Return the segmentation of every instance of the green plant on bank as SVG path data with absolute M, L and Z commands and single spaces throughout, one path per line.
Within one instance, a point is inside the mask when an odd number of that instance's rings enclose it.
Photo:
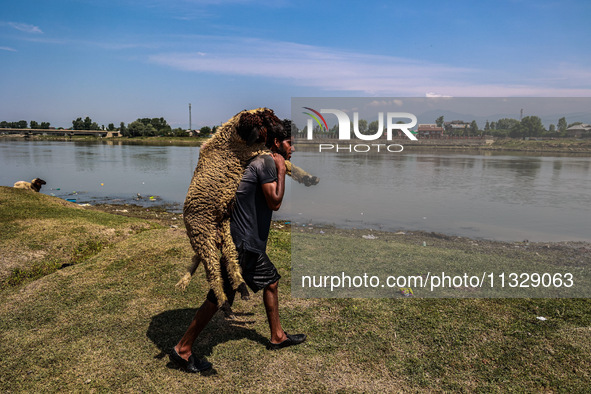
M 9 235 L 0 237 L 3 264 L 44 225 L 46 241 L 40 237 L 33 239 L 41 248 L 33 251 L 24 271 L 40 261 L 56 261 L 56 265 L 76 259 L 76 264 L 0 290 L 0 392 L 185 392 L 189 391 L 212 392 L 499 392 L 588 392 L 591 373 L 591 303 L 586 299 L 530 299 L 296 298 L 291 296 L 291 235 L 278 226 L 271 232 L 268 253 L 280 272 L 280 313 L 285 331 L 308 333 L 308 340 L 300 346 L 269 353 L 265 348 L 269 332 L 260 291 L 246 301 L 237 299 L 233 307 L 237 319 L 229 320 L 218 313 L 202 333 L 193 350 L 213 363 L 215 370 L 208 375 L 190 375 L 177 370 L 168 361 L 167 353 L 182 335 L 209 289 L 201 267 L 186 292 L 179 292 L 173 287 L 194 254 L 183 230 L 153 225 L 147 220 L 107 214 L 60 204 L 55 198 L 35 194 L 25 195 L 0 187 L 0 226 L 10 228 Z M 387 242 L 399 251 L 398 259 L 427 258 L 442 262 L 487 261 L 494 265 L 499 259 L 519 258 L 534 264 L 566 253 L 565 259 L 588 260 L 590 249 L 553 245 L 536 249 L 514 243 L 490 243 L 422 234 L 408 234 Z M 335 248 L 354 244 L 363 232 L 351 232 L 335 238 Z M 69 244 L 68 260 L 61 260 L 51 252 L 64 249 Z M 78 238 L 71 245 L 59 237 L 63 233 Z M 38 204 L 33 209 L 40 218 L 27 214 L 29 204 Z M 122 235 L 113 239 L 114 232 L 121 231 Z

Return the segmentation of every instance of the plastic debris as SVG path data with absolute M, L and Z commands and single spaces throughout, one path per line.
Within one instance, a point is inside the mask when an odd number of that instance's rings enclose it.
M 541 321 L 545 321 L 548 319 L 542 316 L 537 316 L 536 318 Z
M 422 246 L 427 246 L 427 243 L 424 241 L 423 240 Z
M 362 238 L 367 239 L 374 240 L 372 239 L 376 239 L 379 238 L 371 234 L 367 235 L 363 235 Z
M 400 288 L 399 290 L 401 295 L 402 295 L 405 297 L 410 297 L 414 295 L 412 288 Z

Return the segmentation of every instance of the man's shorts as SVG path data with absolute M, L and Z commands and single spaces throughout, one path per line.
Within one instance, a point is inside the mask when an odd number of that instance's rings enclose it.
M 239 263 L 242 269 L 242 276 L 245 282 L 251 290 L 255 293 L 271 284 L 277 282 L 281 277 L 273 263 L 270 260 L 266 253 L 254 252 L 244 249 L 238 251 L 239 253 Z M 224 291 L 231 306 L 234 299 L 235 293 L 230 284 L 224 262 L 221 263 L 222 275 L 224 282 Z M 211 289 L 207 295 L 207 299 L 213 303 L 217 304 L 217 298 Z

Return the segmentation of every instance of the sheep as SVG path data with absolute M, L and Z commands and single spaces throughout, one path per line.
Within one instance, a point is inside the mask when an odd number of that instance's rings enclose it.
M 230 234 L 230 206 L 249 159 L 266 152 L 265 142 L 268 129 L 282 127 L 281 122 L 270 109 L 261 108 L 253 110 L 240 112 L 223 125 L 219 127 L 213 137 L 201 146 L 198 162 L 184 203 L 183 214 L 188 237 L 195 253 L 192 259 L 192 264 L 185 276 L 177 283 L 177 287 L 184 288 L 188 285 L 192 275 L 199 264 L 203 263 L 210 288 L 214 291 L 220 308 L 229 314 L 230 309 L 223 288 L 223 281 L 218 250 L 221 252 L 231 286 L 234 290 L 245 289 L 238 260 L 238 255 Z
M 230 218 L 231 204 L 234 199 L 237 188 L 249 160 L 257 155 L 270 152 L 265 146 L 267 130 L 282 127 L 282 122 L 274 114 L 272 110 L 264 108 L 242 111 L 218 128 L 214 136 L 202 145 L 197 166 L 194 172 L 184 205 L 183 214 L 188 237 L 195 253 L 188 270 L 175 286 L 181 289 L 186 288 L 199 264 L 203 262 L 207 280 L 218 301 L 218 305 L 228 316 L 232 313 L 223 289 L 223 280 L 221 272 L 221 264 L 225 266 L 232 289 L 240 291 L 243 299 L 248 298 L 248 291 L 242 278 L 236 248 L 231 237 L 230 226 Z M 299 182 L 308 185 L 317 184 L 319 179 L 286 161 L 287 172 Z M 218 254 L 218 249 L 221 253 L 221 263 Z
M 23 181 L 19 181 L 14 184 L 14 188 L 24 189 L 29 190 L 36 192 L 40 192 L 41 187 L 47 183 L 43 180 L 39 178 L 35 178 L 30 182 Z

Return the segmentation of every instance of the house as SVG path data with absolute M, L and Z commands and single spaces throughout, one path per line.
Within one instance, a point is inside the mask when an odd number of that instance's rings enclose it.
M 435 124 L 419 124 L 418 127 L 418 134 L 420 139 L 420 137 L 427 138 L 441 138 L 443 134 L 444 130 L 443 127 L 440 127 Z
M 577 124 L 579 125 L 574 125 L 568 128 L 567 128 L 566 132 L 568 137 L 574 138 L 589 137 L 591 136 L 591 125 L 587 124 Z
M 444 125 L 445 131 L 452 134 L 463 134 L 464 131 L 470 128 L 470 123 L 465 122 L 461 120 L 454 120 L 450 122 L 445 122 Z

